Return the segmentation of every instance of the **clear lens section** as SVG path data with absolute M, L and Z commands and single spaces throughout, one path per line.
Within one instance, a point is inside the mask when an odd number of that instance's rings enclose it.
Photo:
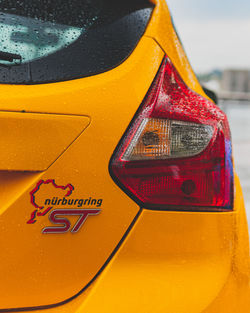
M 214 130 L 212 126 L 196 124 L 178 121 L 172 121 L 171 126 L 171 158 L 178 157 L 187 157 L 196 155 L 202 152 L 208 145 L 213 136 Z
M 122 158 L 125 161 L 141 160 L 160 159 L 178 158 L 194 156 L 202 152 L 208 145 L 213 136 L 214 128 L 211 126 L 178 121 L 173 121 L 165 119 L 144 118 L 142 121 L 130 144 L 126 150 Z

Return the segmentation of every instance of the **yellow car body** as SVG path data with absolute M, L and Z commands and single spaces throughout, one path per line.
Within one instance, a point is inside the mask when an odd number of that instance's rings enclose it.
M 1 251 L 0 272 L 0 312 L 31 311 L 54 313 L 142 313 L 146 312 L 165 313 L 250 313 L 250 266 L 248 231 L 243 197 L 239 179 L 235 173 L 235 192 L 233 212 L 182 212 L 149 210 L 141 208 L 114 183 L 109 172 L 110 159 L 117 145 L 155 78 L 165 54 L 167 54 L 187 86 L 200 95 L 207 97 L 194 74 L 173 27 L 170 14 L 164 0 L 154 0 L 154 9 L 146 31 L 133 52 L 124 62 L 112 70 L 93 76 L 63 82 L 32 85 L 0 85 L 0 117 L 1 141 L 0 174 L 1 232 L 0 247 Z M 96 199 L 98 212 L 88 217 L 81 231 L 74 233 L 45 235 L 40 232 L 51 224 L 47 216 L 40 216 L 34 224 L 31 217 L 33 207 L 30 199 L 39 189 L 39 201 L 60 197 L 60 192 L 71 186 L 73 199 L 90 199 L 88 206 L 92 210 L 91 201 Z M 58 188 L 48 188 L 53 179 Z

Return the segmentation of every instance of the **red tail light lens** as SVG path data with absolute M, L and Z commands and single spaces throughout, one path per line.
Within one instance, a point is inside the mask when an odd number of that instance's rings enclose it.
M 166 57 L 156 78 L 143 104 L 137 113 L 116 150 L 111 160 L 110 167 L 111 175 L 120 187 L 132 197 L 142 207 L 152 209 L 198 210 L 230 210 L 233 206 L 233 172 L 230 130 L 226 116 L 216 105 L 192 91 L 185 84 L 168 58 Z

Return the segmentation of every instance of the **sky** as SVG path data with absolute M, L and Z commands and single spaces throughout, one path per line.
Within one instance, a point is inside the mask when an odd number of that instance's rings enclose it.
M 214 69 L 237 68 L 250 69 L 250 0 L 167 0 L 170 9 L 183 44 L 194 70 L 199 73 L 203 73 Z

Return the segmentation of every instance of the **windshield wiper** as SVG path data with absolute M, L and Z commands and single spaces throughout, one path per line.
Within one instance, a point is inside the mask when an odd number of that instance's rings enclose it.
M 10 62 L 14 62 L 16 60 L 20 61 L 20 64 L 22 60 L 22 56 L 21 55 L 7 52 L 0 51 L 0 60 Z

